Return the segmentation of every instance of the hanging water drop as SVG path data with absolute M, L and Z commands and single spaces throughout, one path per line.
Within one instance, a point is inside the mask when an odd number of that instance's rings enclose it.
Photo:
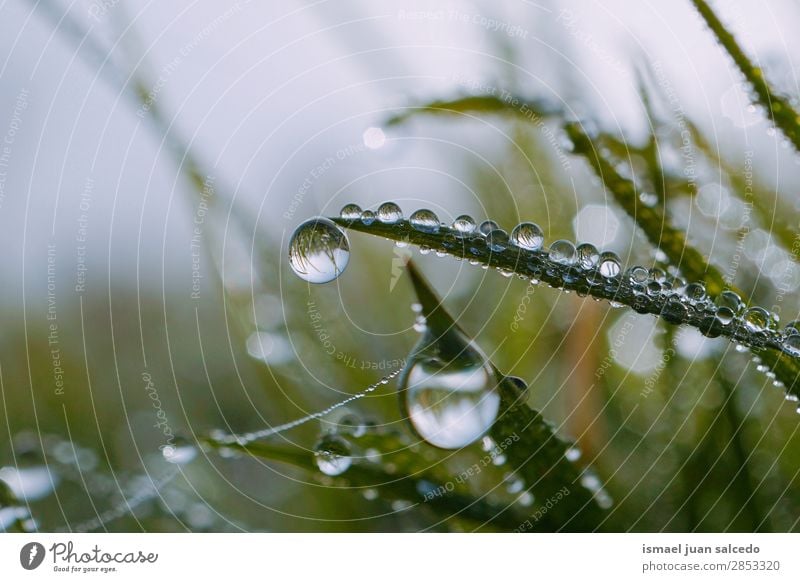
M 401 220 L 403 217 L 402 211 L 398 205 L 393 202 L 385 202 L 378 207 L 377 214 L 377 218 L 381 223 L 388 224 L 394 224 Z
M 327 283 L 337 278 L 345 269 L 348 263 L 350 254 L 347 236 L 338 226 L 328 219 L 320 217 L 308 220 L 297 227 L 291 238 L 289 246 L 289 260 L 292 270 L 302 279 L 311 283 Z
M 451 318 L 439 307 L 439 301 L 427 283 L 410 262 L 408 269 L 423 308 L 423 315 L 427 320 L 427 325 L 407 361 L 399 380 L 399 391 L 402 405 L 415 432 L 429 444 L 446 449 L 461 448 L 481 438 L 493 424 L 499 412 L 500 398 L 497 389 L 498 379 L 489 361 L 476 345 L 468 339 Z
M 314 447 L 315 462 L 322 473 L 331 476 L 336 476 L 345 472 L 352 464 L 351 449 L 349 443 L 344 438 L 330 434 L 324 436 Z
M 409 419 L 417 433 L 429 443 L 440 448 L 451 449 L 461 448 L 480 438 L 493 424 L 499 410 L 499 396 L 495 390 L 497 381 L 491 368 L 476 347 L 472 346 L 464 353 L 449 361 L 435 355 L 417 354 L 411 358 L 401 380 L 401 393 L 404 398 Z M 430 352 L 434 354 L 439 351 L 434 345 Z
M 419 209 L 410 216 L 409 221 L 412 227 L 420 232 L 431 233 L 437 233 L 440 227 L 440 223 L 436 214 L 430 210 L 426 209 Z
M 573 265 L 577 260 L 577 255 L 575 247 L 570 241 L 564 240 L 557 240 L 550 245 L 549 253 L 549 257 L 553 262 L 564 265 Z
M 341 209 L 340 214 L 340 218 L 344 220 L 356 220 L 360 219 L 362 211 L 361 207 L 355 204 L 347 204 Z
M 473 233 L 477 227 L 473 218 L 468 215 L 459 215 L 453 222 L 451 228 L 460 236 L 465 236 Z
M 544 242 L 544 235 L 542 230 L 537 224 L 530 222 L 524 222 L 517 225 L 512 231 L 510 238 L 511 244 L 527 250 L 535 251 L 541 249 Z

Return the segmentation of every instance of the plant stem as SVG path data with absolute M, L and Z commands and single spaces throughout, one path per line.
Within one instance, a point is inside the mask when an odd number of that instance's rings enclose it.
M 772 90 L 761 68 L 754 65 L 747 56 L 734 37 L 725 27 L 708 3 L 704 0 L 691 0 L 694 6 L 724 49 L 732 59 L 737 67 L 742 73 L 754 91 L 754 101 L 765 109 L 769 117 L 775 125 L 794 146 L 796 150 L 800 153 L 800 117 L 787 100 Z

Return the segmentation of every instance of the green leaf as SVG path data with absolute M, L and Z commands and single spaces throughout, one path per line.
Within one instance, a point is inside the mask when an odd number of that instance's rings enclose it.
M 692 0 L 693 4 L 719 42 L 749 83 L 754 93 L 753 97 L 754 103 L 762 106 L 774 124 L 794 146 L 796 150 L 800 153 L 800 116 L 785 98 L 771 88 L 761 68 L 754 65 L 747 56 L 734 37 L 724 26 L 708 3 L 704 0 Z

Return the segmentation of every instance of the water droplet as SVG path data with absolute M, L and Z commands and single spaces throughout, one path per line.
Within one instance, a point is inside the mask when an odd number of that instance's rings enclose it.
M 361 214 L 361 222 L 365 225 L 369 226 L 375 221 L 376 217 L 375 213 L 370 210 L 364 210 Z
M 733 321 L 734 317 L 734 313 L 730 308 L 726 307 L 719 307 L 715 315 L 717 320 L 723 325 L 729 325 Z
M 452 229 L 462 237 L 473 233 L 477 227 L 473 218 L 468 215 L 460 215 L 452 222 Z
M 720 307 L 726 307 L 734 315 L 738 315 L 741 311 L 744 305 L 739 295 L 733 291 L 725 290 L 720 293 L 715 300 L 715 304 Z
M 518 497 L 517 502 L 524 507 L 528 507 L 534 504 L 535 498 L 533 494 L 528 491 L 525 491 Z
M 356 220 L 360 219 L 362 212 L 361 207 L 355 204 L 347 204 L 341 209 L 340 214 L 340 218 L 347 220 Z
M 644 205 L 648 207 L 653 207 L 658 203 L 658 197 L 655 193 L 647 192 L 642 191 L 639 195 L 639 199 L 642 203 Z
M 612 278 L 618 276 L 621 270 L 621 266 L 619 258 L 614 252 L 603 252 L 600 257 L 598 270 L 601 275 L 606 278 Z
M 381 204 L 377 211 L 377 217 L 379 221 L 385 224 L 394 224 L 401 220 L 403 217 L 402 211 L 398 205 L 393 202 L 386 202 Z
M 315 461 L 320 471 L 326 475 L 335 476 L 342 474 L 352 465 L 351 449 L 349 443 L 343 438 L 336 435 L 329 434 L 324 436 L 314 447 Z
M 706 290 L 704 284 L 700 282 L 692 282 L 687 285 L 684 290 L 684 295 L 693 303 L 698 303 L 703 301 L 706 297 Z
M 350 254 L 348 240 L 344 232 L 331 221 L 325 218 L 316 218 L 307 221 L 298 226 L 291 238 L 289 248 L 289 260 L 292 270 L 302 279 L 311 283 L 327 283 L 337 278 L 345 269 L 348 263 Z
M 508 235 L 503 229 L 495 229 L 486 235 L 486 243 L 492 252 L 502 252 L 507 248 L 509 241 Z
M 746 310 L 743 315 L 743 322 L 745 327 L 748 331 L 757 333 L 765 331 L 769 324 L 770 315 L 766 310 L 760 307 L 753 307 Z
M 673 324 L 679 324 L 684 323 L 688 313 L 688 308 L 680 300 L 678 296 L 672 295 L 667 299 L 662 308 L 661 314 L 664 320 Z
M 409 221 L 413 228 L 419 231 L 427 233 L 433 233 L 438 232 L 440 225 L 439 219 L 435 213 L 427 209 L 419 209 L 410 216 Z
M 576 249 L 578 260 L 578 265 L 585 270 L 589 270 L 597 266 L 600 258 L 600 255 L 597 249 L 594 245 L 588 243 L 584 243 L 580 245 Z
M 463 447 L 481 438 L 492 425 L 499 411 L 500 399 L 496 388 L 498 380 L 491 365 L 478 347 L 465 336 L 457 327 L 450 325 L 441 327 L 433 324 L 427 326 L 422 337 L 410 355 L 399 382 L 401 399 L 413 428 L 425 441 L 440 448 L 455 449 Z
M 510 494 L 515 494 L 519 493 L 524 489 L 525 485 L 524 481 L 520 478 L 511 478 L 508 482 L 506 486 L 506 491 Z
M 479 225 L 478 230 L 479 234 L 484 235 L 482 236 L 487 236 L 491 231 L 499 229 L 500 227 L 495 221 L 491 220 L 485 220 Z
M 631 283 L 638 285 L 643 285 L 647 281 L 649 277 L 649 273 L 647 269 L 643 267 L 639 266 L 632 266 L 627 272 L 627 276 Z
M 421 333 L 425 331 L 427 326 L 426 318 L 422 315 L 418 315 L 415 320 L 415 322 L 413 326 L 414 330 Z
M 368 488 L 363 490 L 362 495 L 363 496 L 365 500 L 371 501 L 377 499 L 379 495 L 378 494 L 377 490 L 370 488 Z
M 575 446 L 571 446 L 573 447 L 569 447 L 565 453 L 565 457 L 569 462 L 574 462 L 580 459 L 582 453 L 580 449 Z
M 651 268 L 649 271 L 649 277 L 653 282 L 662 283 L 667 282 L 667 275 L 662 269 L 658 268 Z
M 800 357 L 800 334 L 793 334 L 786 337 L 783 341 L 783 347 L 785 351 L 789 354 L 794 357 Z
M 401 380 L 401 393 L 404 398 L 410 421 L 419 435 L 432 445 L 447 449 L 461 448 L 480 438 L 493 424 L 499 409 L 499 397 L 495 389 L 497 381 L 492 369 L 475 346 L 468 348 L 467 353 L 458 354 L 455 360 L 449 361 L 421 354 L 410 360 Z
M 654 281 L 650 281 L 647 285 L 646 290 L 647 294 L 654 297 L 660 294 L 662 290 L 662 286 L 661 283 Z
M 541 249 L 544 242 L 544 235 L 542 230 L 537 224 L 530 222 L 524 222 L 517 225 L 512 231 L 510 238 L 511 244 L 524 249 L 533 251 Z
M 549 258 L 554 262 L 564 265 L 573 265 L 577 260 L 577 255 L 575 247 L 570 241 L 564 240 L 557 240 L 550 245 L 549 254 Z
M 184 439 L 176 437 L 173 441 L 173 443 L 162 448 L 161 452 L 165 460 L 170 463 L 180 465 L 188 464 L 196 458 L 199 450 L 192 444 Z

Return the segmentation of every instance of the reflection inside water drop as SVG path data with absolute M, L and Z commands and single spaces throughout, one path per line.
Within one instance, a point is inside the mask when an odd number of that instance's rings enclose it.
M 461 448 L 480 438 L 493 424 L 499 411 L 500 399 L 496 389 L 497 380 L 493 371 L 486 361 L 476 358 L 466 361 L 460 358 L 455 361 L 446 362 L 436 357 L 423 356 L 410 361 L 403 377 L 401 388 L 410 421 L 419 435 L 429 443 L 440 448 L 451 449 Z
M 344 270 L 348 264 L 350 253 L 348 240 L 344 232 L 328 219 L 320 217 L 308 220 L 297 227 L 291 238 L 289 248 L 289 261 L 293 272 L 302 279 L 311 283 L 327 283 L 337 278 Z
M 343 438 L 336 435 L 326 435 L 314 446 L 315 462 L 322 473 L 331 476 L 336 476 L 345 472 L 352 464 L 351 449 L 349 443 Z

